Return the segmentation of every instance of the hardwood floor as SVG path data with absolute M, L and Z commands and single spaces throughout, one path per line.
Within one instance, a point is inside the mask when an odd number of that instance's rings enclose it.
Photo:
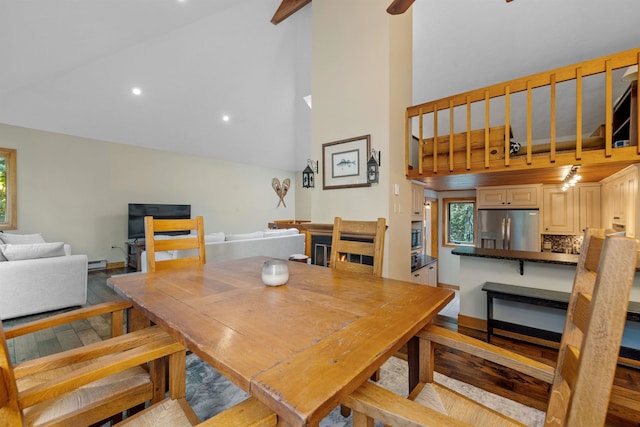
M 518 374 L 506 368 L 490 364 L 478 358 L 440 347 L 436 349 L 436 371 L 538 409 L 545 410 L 550 387 L 545 383 Z M 109 318 L 105 317 L 86 321 L 81 321 L 68 325 L 14 339 L 8 341 L 8 346 L 14 363 L 42 356 L 103 339 L 109 335 Z M 617 371 L 615 396 L 610 407 L 608 424 L 621 427 L 640 426 L 640 369 L 631 367 L 619 366 Z M 557 356 L 556 350 L 540 345 L 494 335 L 492 343 L 553 365 Z M 90 272 L 88 278 L 88 305 L 119 298 L 106 284 L 106 279 L 111 275 L 126 272 L 122 270 L 96 271 Z M 454 330 L 458 329 L 457 321 L 446 308 L 436 321 L 439 325 Z M 4 328 L 47 316 L 64 310 L 3 321 Z M 484 335 L 470 330 L 462 332 L 484 340 Z
M 8 340 L 7 343 L 12 362 L 17 363 L 95 342 L 111 336 L 109 315 L 104 316 L 78 321 L 69 324 Z M 88 276 L 87 306 L 117 299 L 118 297 L 113 290 L 106 286 L 106 280 L 109 275 L 125 273 L 126 269 L 103 271 L 91 271 Z M 17 325 L 63 312 L 72 310 L 76 307 L 12 319 L 3 320 L 3 328 L 7 329 Z

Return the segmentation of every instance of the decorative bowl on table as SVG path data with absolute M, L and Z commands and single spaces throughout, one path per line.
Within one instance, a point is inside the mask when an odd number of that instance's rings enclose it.
M 270 286 L 277 286 L 284 285 L 288 281 L 289 277 L 287 262 L 283 260 L 269 260 L 264 262 L 262 269 L 262 280 L 265 285 Z

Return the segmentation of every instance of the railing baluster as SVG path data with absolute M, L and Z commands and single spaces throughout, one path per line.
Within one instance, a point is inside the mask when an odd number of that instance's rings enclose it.
M 556 75 L 552 74 L 550 77 L 550 100 L 551 102 L 550 109 L 550 162 L 554 163 L 556 160 Z
M 471 105 L 470 98 L 469 94 L 466 98 L 467 114 L 467 133 L 466 156 L 466 166 L 467 170 L 471 170 Z
M 412 136 L 409 119 L 409 114 L 407 110 L 405 110 L 405 159 L 409 159 L 410 142 L 410 138 L 412 138 Z M 422 159 L 422 148 L 420 140 L 418 146 L 418 151 L 419 159 Z M 405 163 L 405 174 L 408 175 L 409 171 L 409 163 L 407 160 Z
M 419 154 L 420 152 L 418 168 L 419 170 L 419 174 L 423 174 L 423 146 L 424 142 L 423 129 L 423 111 L 421 107 L 419 110 Z
M 510 87 L 508 84 L 505 88 L 505 140 L 504 144 L 505 150 L 505 156 L 504 161 L 505 166 L 509 166 L 510 162 Z
M 530 165 L 532 161 L 531 156 L 532 156 L 531 152 L 532 144 L 532 85 L 530 79 L 527 82 L 527 149 L 526 162 Z
M 582 133 L 583 119 L 583 96 L 582 67 L 577 67 L 576 72 L 576 147 L 575 156 L 576 160 L 581 160 L 582 156 L 582 143 L 583 137 Z
M 434 135 L 433 142 L 434 140 L 433 155 L 433 172 L 436 173 L 438 172 L 438 149 L 437 145 L 438 133 L 438 113 L 437 104 L 434 104 L 433 110 L 434 118 L 434 129 L 433 133 Z
M 449 140 L 449 171 L 453 171 L 454 169 L 454 113 L 453 100 L 449 100 L 450 120 L 450 125 Z
M 488 89 L 485 93 L 485 152 L 484 150 L 485 158 L 485 162 L 484 167 L 488 169 L 490 165 L 489 158 L 489 152 L 490 148 L 489 139 L 489 128 L 490 120 L 489 122 L 490 108 L 490 101 L 489 92 Z
M 605 60 L 605 110 L 606 108 L 605 117 L 605 157 L 610 157 L 612 148 L 612 122 L 613 118 L 612 99 L 612 68 L 610 60 Z

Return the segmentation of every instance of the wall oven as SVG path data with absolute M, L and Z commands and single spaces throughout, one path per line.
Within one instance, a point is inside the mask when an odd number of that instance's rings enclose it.
M 422 230 L 417 228 L 413 228 L 412 230 L 411 239 L 411 249 L 413 250 L 422 248 Z

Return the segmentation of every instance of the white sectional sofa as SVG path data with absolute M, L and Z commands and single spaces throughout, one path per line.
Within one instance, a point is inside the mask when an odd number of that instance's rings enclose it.
M 85 304 L 87 300 L 87 255 L 71 255 L 70 245 L 61 242 L 53 243 L 43 242 L 41 235 L 16 235 L 0 232 L 0 319 L 7 319 Z M 26 243 L 35 239 L 38 243 Z
M 226 261 L 255 256 L 266 256 L 275 258 L 286 259 L 295 254 L 304 254 L 305 246 L 305 236 L 296 229 L 263 230 L 251 233 L 237 234 L 214 233 L 205 235 L 206 257 L 207 263 Z M 191 251 L 177 251 L 165 252 L 156 254 L 157 260 L 185 257 Z M 141 272 L 147 272 L 146 250 L 141 255 Z

